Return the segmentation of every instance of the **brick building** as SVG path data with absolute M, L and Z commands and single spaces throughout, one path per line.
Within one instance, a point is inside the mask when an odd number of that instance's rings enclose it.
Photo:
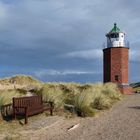
M 120 30 L 115 23 L 113 28 L 110 32 L 106 34 L 107 40 L 107 47 L 103 49 L 103 59 L 104 77 L 104 83 L 108 82 L 112 82 L 118 84 L 119 88 L 122 93 L 127 94 L 131 93 L 132 91 L 131 87 L 129 85 L 128 75 L 129 65 L 128 67 L 129 61 L 129 48 L 125 46 L 125 33 Z

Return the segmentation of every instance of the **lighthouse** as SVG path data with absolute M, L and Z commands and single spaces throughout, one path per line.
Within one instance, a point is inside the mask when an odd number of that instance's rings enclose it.
M 107 42 L 107 47 L 103 49 L 103 77 L 104 75 L 103 79 L 104 83 L 111 82 L 115 83 L 117 84 L 119 88 L 122 93 L 127 94 L 131 93 L 132 91 L 129 85 L 128 75 L 129 65 L 128 67 L 129 61 L 129 48 L 125 43 L 125 33 L 123 32 L 118 28 L 116 23 L 114 23 L 114 26 L 110 32 L 106 34 Z

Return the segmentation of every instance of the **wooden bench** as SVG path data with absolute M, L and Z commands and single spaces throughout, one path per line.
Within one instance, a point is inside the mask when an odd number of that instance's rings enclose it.
M 49 110 L 50 111 L 50 115 L 53 115 L 53 103 L 51 102 L 48 103 L 49 106 L 46 108 L 43 104 L 42 96 L 40 95 L 35 96 L 23 97 L 13 98 L 13 111 L 14 119 L 16 119 L 16 115 L 24 116 L 25 118 L 25 124 L 29 123 L 28 122 L 28 116 L 29 116 L 41 113 L 45 110 Z

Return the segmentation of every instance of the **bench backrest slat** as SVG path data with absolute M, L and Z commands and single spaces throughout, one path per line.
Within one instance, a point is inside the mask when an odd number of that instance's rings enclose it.
M 39 96 L 35 96 L 23 97 L 13 98 L 13 107 L 35 107 L 33 106 L 37 107 L 35 106 L 41 106 L 42 104 L 42 97 L 40 94 Z

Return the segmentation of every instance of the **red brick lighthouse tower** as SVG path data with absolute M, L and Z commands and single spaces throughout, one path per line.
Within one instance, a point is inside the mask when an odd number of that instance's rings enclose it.
M 118 86 L 121 92 L 125 94 L 127 94 L 131 93 L 131 89 L 129 85 L 128 78 L 128 70 L 129 52 L 129 48 L 125 46 L 125 33 L 120 30 L 115 23 L 113 28 L 110 32 L 106 34 L 107 40 L 107 48 L 104 48 L 103 51 L 103 59 L 104 77 L 104 83 L 108 82 L 112 82 L 118 84 Z

